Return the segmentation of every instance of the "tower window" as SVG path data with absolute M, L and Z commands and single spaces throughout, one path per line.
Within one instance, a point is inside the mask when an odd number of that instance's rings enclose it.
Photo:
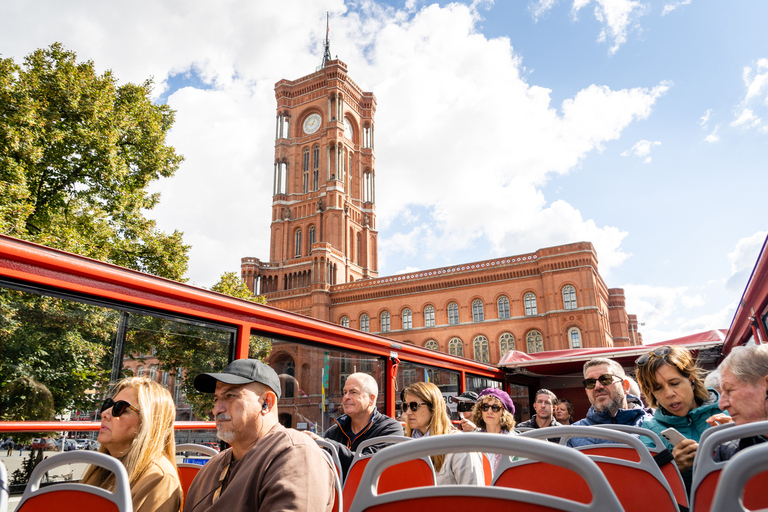
M 564 309 L 567 310 L 577 309 L 577 305 L 576 292 L 575 287 L 571 285 L 566 285 L 562 290 L 563 297 Z
M 308 193 L 309 189 L 309 173 L 310 153 L 308 148 L 305 148 L 303 154 L 303 183 L 302 190 L 304 194 Z
M 319 145 L 313 146 L 313 190 L 319 190 L 319 172 L 320 150 Z
M 301 229 L 297 229 L 295 235 L 295 257 L 300 257 L 302 253 L 301 249 L 302 239 L 302 233 Z
M 472 302 L 473 322 L 480 322 L 484 321 L 484 308 L 482 300 L 477 299 Z
M 509 319 L 510 317 L 509 300 L 506 296 L 502 296 L 497 299 L 498 319 Z
M 309 245 L 310 249 L 311 247 L 316 241 L 316 231 L 315 226 L 310 226 L 309 231 Z
M 455 302 L 451 302 L 448 306 L 448 315 L 449 325 L 455 325 L 459 324 L 459 313 L 458 306 Z
M 534 293 L 526 293 L 524 297 L 525 313 L 526 316 L 537 315 L 537 303 L 536 298 Z

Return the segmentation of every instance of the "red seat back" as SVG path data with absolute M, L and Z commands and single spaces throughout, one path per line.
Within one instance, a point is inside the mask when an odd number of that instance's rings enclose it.
M 419 458 L 396 464 L 383 471 L 379 479 L 377 490 L 379 494 L 410 488 L 435 485 L 435 476 L 431 465 L 424 459 Z M 370 458 L 364 458 L 355 461 L 350 468 L 343 489 L 343 503 L 345 512 L 349 510 L 359 485 L 362 476 Z
M 563 467 L 543 462 L 520 461 L 514 465 L 504 469 L 495 477 L 494 486 L 511 488 L 546 494 L 586 504 L 592 502 L 592 494 L 586 481 L 574 471 Z
M 28 499 L 17 509 L 17 512 L 81 512 L 85 510 L 109 512 L 118 512 L 119 508 L 116 503 L 97 495 L 85 492 L 70 490 L 64 490 L 60 491 L 39 493 Z M 55 485 L 47 488 L 46 491 L 55 488 Z

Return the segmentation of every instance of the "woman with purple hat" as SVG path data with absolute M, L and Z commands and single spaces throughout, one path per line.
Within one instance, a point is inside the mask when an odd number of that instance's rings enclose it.
M 477 425 L 480 432 L 497 433 L 509 435 L 515 435 L 514 428 L 516 423 L 514 417 L 515 407 L 509 395 L 501 389 L 493 388 L 487 388 L 480 393 L 473 411 L 473 421 Z M 486 457 L 490 460 L 492 470 L 495 474 L 496 469 L 501 458 L 501 454 L 485 453 Z

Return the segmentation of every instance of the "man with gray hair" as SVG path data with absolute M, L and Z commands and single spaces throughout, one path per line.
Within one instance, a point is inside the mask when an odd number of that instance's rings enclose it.
M 583 371 L 584 379 L 583 383 L 587 396 L 592 404 L 585 418 L 572 424 L 574 425 L 617 424 L 639 426 L 647 419 L 652 418 L 652 413 L 650 409 L 645 409 L 639 397 L 629 393 L 630 384 L 623 368 L 620 364 L 613 360 L 605 358 L 593 358 L 585 363 Z M 610 442 L 606 440 L 578 437 L 569 439 L 568 445 L 573 447 Z
M 378 385 L 373 377 L 365 373 L 353 373 L 346 379 L 343 391 L 342 406 L 345 414 L 334 420 L 334 424 L 329 427 L 325 434 L 325 439 L 331 442 L 336 446 L 345 479 L 357 448 L 363 441 L 382 436 L 393 435 L 404 436 L 402 425 L 397 421 L 378 412 L 376 405 L 376 400 L 378 393 Z M 380 449 L 383 445 L 373 445 L 368 449 L 372 454 Z M 315 439 L 321 438 L 308 430 L 304 433 Z
M 727 411 L 735 424 L 740 425 L 768 420 L 768 345 L 757 345 L 743 346 L 734 348 L 718 367 L 720 372 L 721 392 L 719 408 Z M 715 459 L 720 461 L 729 459 L 739 451 L 756 444 L 764 443 L 768 438 L 768 431 L 762 435 L 746 438 L 726 443 L 718 447 Z M 715 424 L 714 417 L 707 420 L 711 424 Z

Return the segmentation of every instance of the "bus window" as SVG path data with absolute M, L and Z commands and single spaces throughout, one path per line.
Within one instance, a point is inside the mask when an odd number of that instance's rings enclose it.
M 294 340 L 283 340 L 260 335 L 257 331 L 252 331 L 251 343 L 268 341 L 271 346 L 271 351 L 265 361 L 279 374 L 281 385 L 281 397 L 278 403 L 280 421 L 284 426 L 301 430 L 312 430 L 320 434 L 332 425 L 334 419 L 344 414 L 342 403 L 344 386 L 348 375 L 359 372 L 369 374 L 376 380 L 379 390 L 376 407 L 382 414 L 386 413 L 385 397 L 386 367 L 385 358 L 353 351 L 343 351 L 328 347 L 315 346 Z
M 430 382 L 438 386 L 443 394 L 451 416 L 455 416 L 456 405 L 449 398 L 459 394 L 459 380 L 460 376 L 459 372 L 405 361 L 401 361 L 398 367 L 398 371 L 396 379 L 396 389 L 403 390 L 414 383 L 421 382 Z M 400 396 L 396 396 L 396 409 L 399 415 L 401 411 L 401 403 Z

